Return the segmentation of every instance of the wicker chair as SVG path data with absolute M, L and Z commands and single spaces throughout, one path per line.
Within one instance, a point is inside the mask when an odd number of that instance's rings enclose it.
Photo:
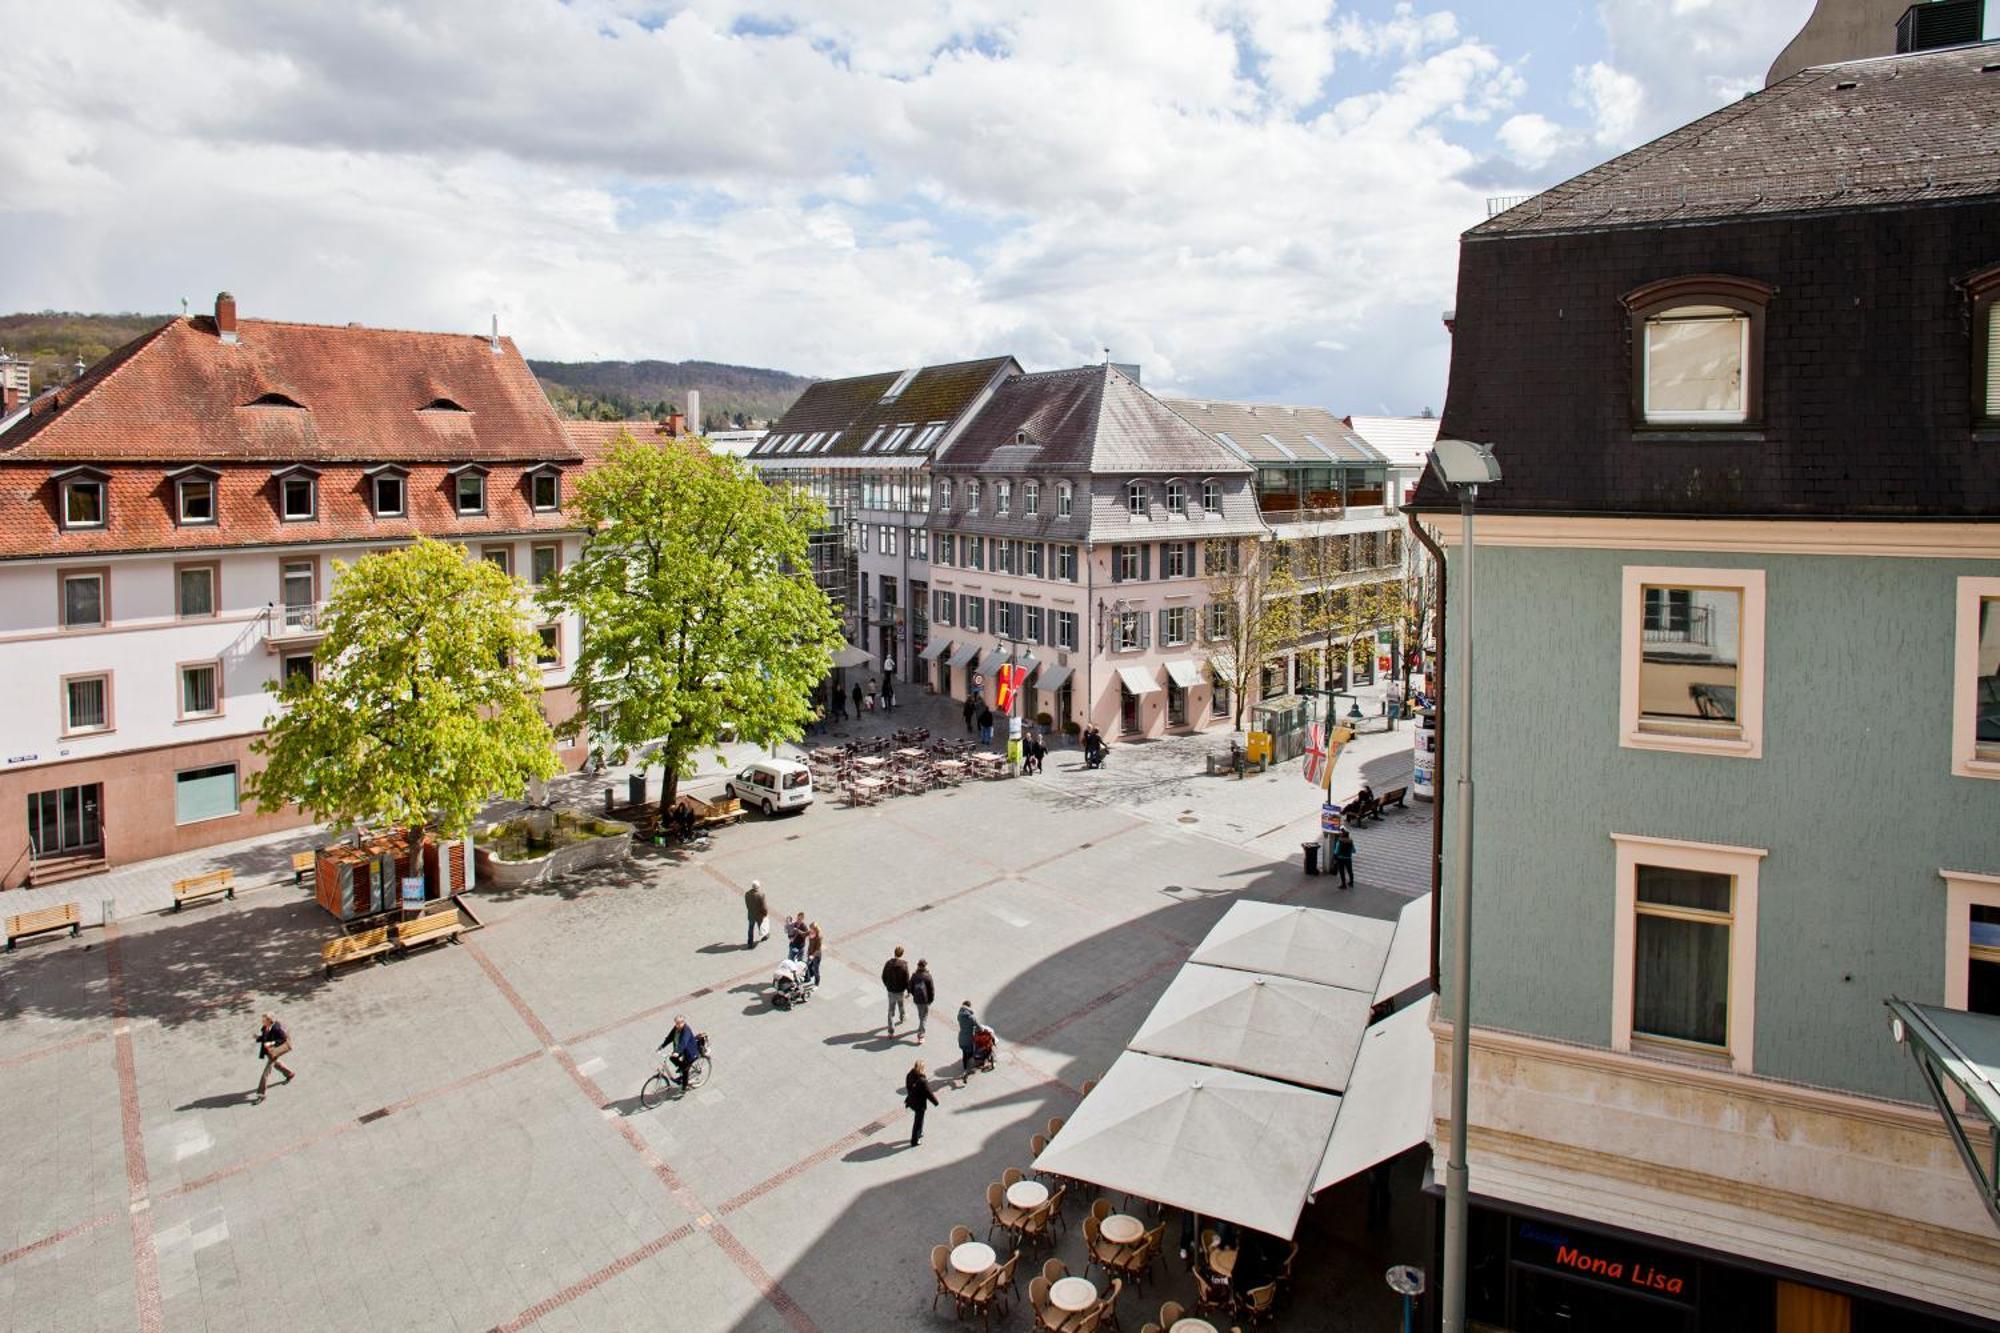
M 931 1254 L 931 1264 L 936 1282 L 936 1290 L 934 1294 L 932 1309 L 935 1313 L 938 1298 L 943 1295 L 953 1295 L 956 1310 L 961 1300 L 961 1292 L 950 1282 L 953 1275 L 948 1263 L 950 1247 L 943 1245 L 933 1246 Z
M 1098 1085 L 1100 1080 L 1093 1078 L 1085 1081 L 1082 1085 L 1080 1091 L 1082 1097 L 1088 1097 L 1091 1093 Z
M 1045 1132 L 1049 1140 L 1053 1141 L 1057 1136 L 1066 1122 L 1064 1117 L 1050 1117 L 1046 1125 Z
M 973 1232 L 968 1226 L 958 1225 L 953 1227 L 950 1233 L 949 1247 L 954 1249 L 958 1246 L 970 1242 L 973 1238 Z
M 960 1299 L 962 1313 L 977 1313 L 990 1331 L 994 1307 L 1000 1298 L 1003 1285 L 1003 1268 L 997 1267 L 979 1276 Z
M 1050 1315 L 1060 1316 L 1064 1313 L 1056 1310 L 1050 1305 L 1049 1290 L 1052 1282 L 1045 1276 L 1037 1276 L 1031 1280 L 1028 1295 L 1034 1326 L 1040 1328 L 1050 1327 L 1049 1320 Z
M 1093 1312 L 1099 1316 L 1100 1326 L 1115 1329 L 1120 1327 L 1117 1310 L 1117 1300 L 1122 1291 L 1123 1279 L 1114 1277 L 1107 1294 L 1100 1299 Z
M 1002 1295 L 1008 1298 L 1011 1304 L 1011 1297 L 1018 1292 L 1017 1279 L 1017 1271 L 1020 1255 L 1016 1252 L 1000 1265 L 998 1271 L 998 1289 Z
M 1101 1197 L 1092 1204 L 1089 1215 L 1100 1224 L 1111 1215 L 1113 1209 L 1110 1201 Z
M 1009 1189 L 1015 1184 L 1021 1182 L 1025 1177 L 1021 1169 L 1009 1167 L 1003 1171 L 1001 1182 L 1003 1191 Z
M 1159 1308 L 1159 1325 L 1162 1330 L 1169 1329 L 1184 1316 L 1184 1308 L 1177 1301 L 1166 1301 Z
M 1226 1284 L 1209 1279 L 1198 1267 L 1193 1272 L 1196 1289 L 1195 1313 L 1199 1315 L 1230 1314 L 1233 1306 L 1230 1292 Z
M 1268 1322 L 1274 1316 L 1278 1287 L 1274 1282 L 1251 1289 L 1243 1294 L 1240 1304 L 1240 1313 L 1252 1325 Z
M 1052 1229 L 1058 1202 L 1053 1196 L 1050 1201 L 1026 1213 L 1014 1231 L 1017 1247 L 1024 1248 L 1030 1244 L 1054 1244 Z
M 1017 1244 L 1023 1214 L 1005 1200 L 1003 1187 L 996 1182 L 988 1185 L 986 1194 L 991 1220 L 987 1237 L 990 1242 L 996 1230 L 1016 1239 Z
M 1050 1257 L 1044 1264 L 1040 1275 L 1051 1284 L 1070 1275 L 1066 1265 L 1060 1258 Z

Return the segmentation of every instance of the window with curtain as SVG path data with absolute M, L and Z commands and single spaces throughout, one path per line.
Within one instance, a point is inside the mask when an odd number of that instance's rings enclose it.
M 1734 879 L 1726 874 L 1641 864 L 1636 869 L 1632 1035 L 1727 1050 L 1728 1043 L 1730 939 L 1733 926 Z
M 182 567 L 177 572 L 177 614 L 182 617 L 207 617 L 215 614 L 215 568 L 211 566 Z
M 181 716 L 188 717 L 213 715 L 219 711 L 218 669 L 214 663 L 181 667 Z
M 108 680 L 104 675 L 69 679 L 65 684 L 66 714 L 66 730 L 73 733 L 103 730 L 108 727 Z

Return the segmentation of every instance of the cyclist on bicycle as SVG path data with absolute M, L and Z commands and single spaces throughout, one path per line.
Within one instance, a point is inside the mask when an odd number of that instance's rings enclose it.
M 669 1057 L 675 1069 L 679 1086 L 686 1091 L 691 1066 L 701 1053 L 699 1041 L 696 1034 L 683 1016 L 677 1016 L 672 1027 L 658 1049 L 669 1051 Z

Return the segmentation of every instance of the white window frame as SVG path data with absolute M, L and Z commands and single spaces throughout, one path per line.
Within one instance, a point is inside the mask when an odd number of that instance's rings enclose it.
M 173 595 L 175 620 L 204 620 L 217 618 L 220 610 L 220 563 L 216 561 L 191 561 L 176 563 L 173 570 Z M 206 572 L 209 581 L 210 609 L 207 613 L 185 611 L 182 601 L 182 575 L 196 571 Z
M 306 675 L 310 683 L 316 681 L 317 667 L 315 655 L 311 649 L 281 654 L 278 681 L 281 688 L 290 678 L 292 663 L 302 660 L 307 664 Z
M 995 484 L 996 502 L 995 515 L 1004 516 L 1010 514 L 1012 495 L 1011 481 L 1001 480 Z
M 1187 605 L 1178 605 L 1164 608 L 1162 646 L 1183 646 L 1193 642 L 1192 624 L 1194 607 Z M 1178 630 L 1171 628 L 1178 623 Z
M 1220 514 L 1222 509 L 1221 501 L 1222 497 L 1220 484 L 1213 480 L 1204 480 L 1201 484 L 1201 506 L 1205 512 L 1212 514 Z
M 477 471 L 463 471 L 455 474 L 452 479 L 454 514 L 459 517 L 479 517 L 487 514 L 487 478 L 485 474 Z M 467 482 L 476 482 L 478 502 L 475 508 L 467 508 L 464 503 L 463 489 Z
M 1185 484 L 1178 479 L 1171 479 L 1166 484 L 1166 506 L 1169 513 L 1177 516 L 1186 514 L 1187 504 Z
M 897 552 L 896 525 L 884 524 L 881 528 L 881 536 L 880 553 L 886 556 L 895 556 Z
M 62 526 L 65 530 L 99 530 L 108 526 L 108 481 L 100 477 L 87 476 L 63 480 L 60 490 Z M 95 521 L 79 521 L 71 518 L 71 493 L 80 486 L 95 487 L 97 494 L 97 508 L 98 516 Z
M 1941 869 L 1938 874 L 1945 880 L 1947 897 L 1943 1004 L 1948 1008 L 1964 1010 L 1968 1007 L 1971 957 L 1970 918 L 1972 907 L 2000 908 L 2000 875 Z
M 1952 737 L 1950 770 L 1953 775 L 1971 778 L 2000 779 L 2000 759 L 1979 756 L 1976 730 L 1980 603 L 1984 598 L 2000 598 L 2000 576 L 1960 576 L 1956 588 L 1956 627 L 1954 655 Z
M 539 640 L 546 634 L 553 634 L 553 642 L 544 639 L 543 644 L 553 656 L 543 656 L 543 649 L 538 647 L 536 660 L 539 667 L 544 670 L 557 670 L 565 666 L 564 645 L 564 637 L 560 622 L 540 623 L 535 628 Z
M 281 522 L 308 522 L 317 520 L 317 478 L 308 473 L 300 472 L 291 472 L 278 477 L 278 506 Z M 305 484 L 308 504 L 307 512 L 295 515 L 289 511 L 287 501 L 287 487 L 294 481 L 301 481 Z
M 546 513 L 559 511 L 562 507 L 561 484 L 562 479 L 559 471 L 544 468 L 533 471 L 529 476 L 529 496 L 531 509 L 535 512 Z M 551 488 L 551 502 L 545 505 L 539 501 L 537 492 L 545 480 Z
M 1769 852 L 1764 849 L 1612 833 L 1616 854 L 1616 893 L 1611 1038 L 1612 1050 L 1625 1053 L 1668 1054 L 1708 1063 L 1704 1048 L 1640 1036 L 1635 1049 L 1633 1025 L 1637 924 L 1636 869 L 1641 865 L 1729 875 L 1732 879 L 1727 1031 L 1727 1052 L 1715 1052 L 1713 1060 L 1745 1075 L 1754 1071 L 1754 1048 L 1759 866 Z
M 110 670 L 73 673 L 59 677 L 61 733 L 63 737 L 104 734 L 116 730 L 115 714 L 114 675 Z M 92 680 L 100 681 L 103 704 L 103 721 L 98 725 L 80 727 L 73 725 L 70 690 L 73 684 Z
M 1035 517 L 1039 515 L 1039 484 L 1031 480 L 1023 483 L 1023 517 Z
M 223 667 L 220 658 L 177 663 L 175 678 L 176 688 L 176 717 L 178 721 L 195 721 L 220 717 L 224 714 Z M 212 671 L 212 708 L 198 711 L 189 710 L 187 706 L 187 676 L 191 671 Z
M 1684 303 L 1647 314 L 1641 322 L 1640 384 L 1642 418 L 1649 425 L 1740 425 L 1749 420 L 1751 403 L 1752 348 L 1751 329 L 1754 316 L 1749 312 L 1715 304 L 1691 294 Z M 1654 411 L 1651 402 L 1651 333 L 1656 324 L 1731 322 L 1738 324 L 1739 344 L 1739 393 L 1741 408 L 1670 411 Z M 1685 311 L 1700 311 L 1705 313 L 1681 314 Z
M 1149 498 L 1146 482 L 1135 480 L 1127 483 L 1126 490 L 1126 506 L 1129 517 L 1141 518 L 1149 516 Z
M 950 512 L 952 506 L 953 490 L 953 482 L 947 478 L 939 480 L 936 492 L 937 501 L 936 506 L 937 512 L 944 513 Z
M 1058 517 L 1069 517 L 1073 515 L 1073 486 L 1066 481 L 1058 484 L 1057 499 L 1058 508 L 1057 513 Z
M 177 526 L 215 526 L 219 521 L 219 479 L 205 475 L 177 478 L 175 483 Z M 187 511 L 188 488 L 197 485 L 207 487 L 210 513 L 207 517 L 190 517 Z
M 967 481 L 965 485 L 965 511 L 969 514 L 977 514 L 979 510 L 981 487 L 979 480 L 973 479 Z
M 406 516 L 408 504 L 408 477 L 400 472 L 387 472 L 370 477 L 370 490 L 371 512 L 377 518 Z M 381 486 L 385 481 L 392 482 L 398 486 L 399 503 L 393 508 L 383 506 Z
M 106 628 L 112 623 L 110 595 L 111 591 L 111 575 L 108 567 L 58 569 L 58 600 L 57 613 L 59 626 L 63 631 L 82 630 L 96 630 Z M 72 579 L 95 579 L 99 588 L 99 620 L 95 622 L 72 622 L 69 618 L 69 600 L 67 596 L 67 586 Z
M 1753 759 L 1762 757 L 1763 731 L 1765 619 L 1765 570 L 1750 568 L 1704 568 L 1689 566 L 1625 566 L 1622 572 L 1621 603 L 1621 647 L 1619 744 L 1627 748 Z M 1735 591 L 1739 596 L 1737 723 L 1740 734 L 1736 737 L 1681 735 L 1640 728 L 1640 674 L 1643 652 L 1643 591 L 1647 584 Z
M 1074 651 L 1078 645 L 1079 617 L 1075 611 L 1050 611 L 1053 622 L 1049 629 L 1056 648 Z

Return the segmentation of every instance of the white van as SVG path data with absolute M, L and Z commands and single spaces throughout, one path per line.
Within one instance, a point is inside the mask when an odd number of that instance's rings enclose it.
M 804 764 L 784 759 L 763 759 L 752 763 L 730 778 L 727 787 L 728 793 L 746 805 L 756 807 L 769 814 L 782 810 L 802 809 L 813 802 L 811 773 Z

